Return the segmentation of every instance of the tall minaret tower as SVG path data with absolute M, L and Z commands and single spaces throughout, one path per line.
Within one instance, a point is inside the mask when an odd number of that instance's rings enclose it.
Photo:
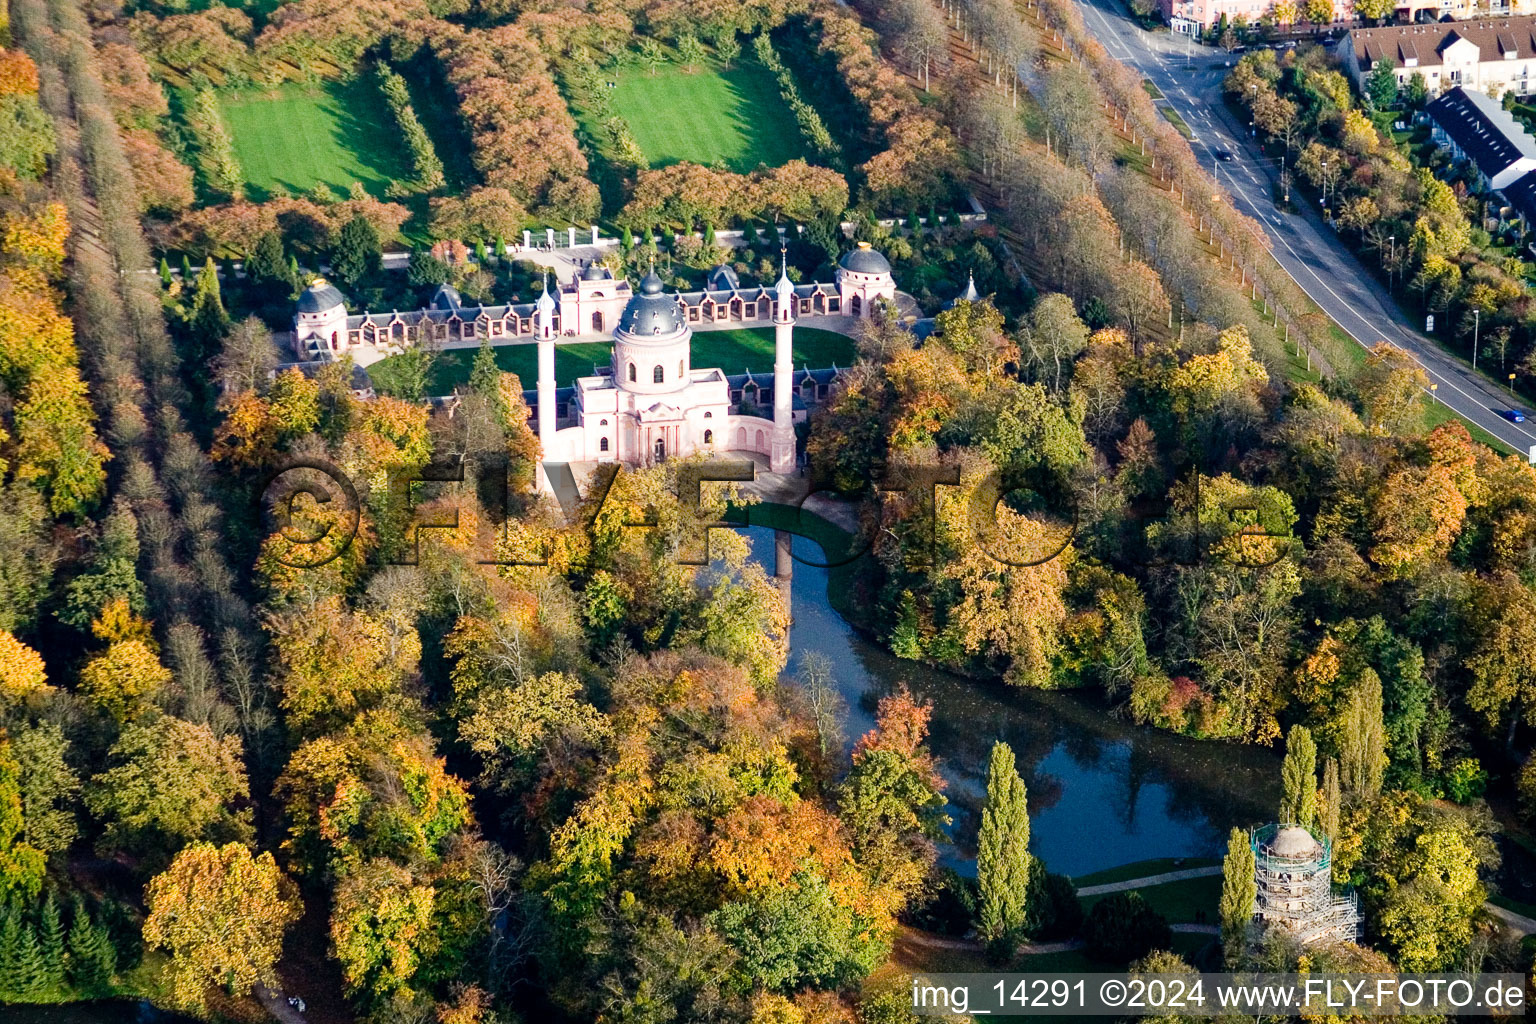
M 554 492 L 543 463 L 551 452 L 557 430 L 555 360 L 555 331 L 553 321 L 556 305 L 548 290 L 548 278 L 546 272 L 543 291 L 536 305 L 536 319 L 538 327 L 537 430 L 542 452 L 537 481 L 538 489 L 546 494 Z
M 777 307 L 774 317 L 775 339 L 773 432 L 770 459 L 770 471 L 776 474 L 789 474 L 794 470 L 796 448 L 793 421 L 793 387 L 792 336 L 795 319 L 796 299 L 793 286 L 787 276 L 787 256 L 781 248 L 781 275 L 776 285 Z

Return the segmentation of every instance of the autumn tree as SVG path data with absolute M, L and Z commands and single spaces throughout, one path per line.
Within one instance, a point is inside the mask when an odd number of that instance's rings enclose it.
M 217 847 L 209 843 L 194 843 L 178 853 L 167 870 L 151 880 L 144 893 L 148 912 L 142 929 L 146 945 L 170 952 L 169 972 L 177 1003 L 199 1013 L 205 1009 L 207 988 L 217 985 L 233 996 L 245 996 L 258 984 L 277 987 L 276 964 L 281 954 L 284 931 L 299 919 L 302 909 L 295 886 L 278 868 L 270 852 L 254 857 L 244 844 L 230 843 Z
M 1416 414 L 1429 383 L 1427 375 L 1412 355 L 1386 342 L 1381 342 L 1373 348 L 1365 365 L 1356 376 L 1356 383 L 1365 411 L 1368 424 L 1382 432 L 1398 432 Z
M 126 725 L 108 753 L 106 769 L 92 777 L 84 791 L 85 805 L 105 827 L 98 846 L 105 851 L 125 850 L 151 857 L 168 857 L 174 846 L 201 839 L 213 841 L 244 838 L 250 827 L 233 805 L 248 796 L 246 775 L 240 757 L 240 742 L 234 735 L 217 738 L 208 727 L 165 716 L 143 718 Z
M 1465 665 L 1473 681 L 1465 696 L 1470 707 L 1482 715 L 1490 731 L 1504 727 L 1507 739 L 1512 743 L 1519 722 L 1536 723 L 1536 623 L 1530 617 L 1536 606 L 1530 587 L 1510 573 L 1502 573 L 1478 584 L 1475 595 L 1476 640 Z

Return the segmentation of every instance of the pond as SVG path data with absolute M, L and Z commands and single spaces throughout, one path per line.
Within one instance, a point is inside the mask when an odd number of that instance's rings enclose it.
M 859 634 L 833 609 L 828 598 L 828 571 L 813 564 L 825 561 L 820 548 L 806 538 L 794 537 L 790 674 L 807 652 L 820 652 L 832 662 L 836 684 L 848 705 L 847 738 L 850 743 L 872 726 L 877 700 L 903 684 L 934 705 L 930 745 L 941 761 L 953 823 L 943 860 L 962 873 L 974 873 L 975 843 L 991 745 L 1000 738 L 1013 748 L 1029 794 L 1032 851 L 1054 872 L 1077 876 L 1136 861 L 1161 858 L 1221 856 L 1230 828 L 1272 821 L 1279 799 L 1279 752 L 1267 749 L 1195 740 L 1133 725 L 1096 697 L 1083 694 L 1021 690 L 996 682 L 966 679 L 897 658 Z M 775 564 L 774 531 L 763 526 L 748 529 L 754 557 L 772 573 Z
M 127 1000 L 101 1000 L 97 1001 L 59 1005 L 0 1006 L 0 1024 L 198 1024 L 191 1018 L 158 1010 L 146 1002 Z

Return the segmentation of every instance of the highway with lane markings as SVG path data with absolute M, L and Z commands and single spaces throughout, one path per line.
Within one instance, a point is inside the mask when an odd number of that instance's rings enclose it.
M 1163 100 L 1192 130 L 1191 148 L 1241 210 L 1262 224 L 1271 241 L 1271 251 L 1281 266 L 1311 298 L 1360 344 L 1368 346 L 1385 339 L 1413 353 L 1428 372 L 1436 399 L 1523 455 L 1536 445 L 1534 423 L 1514 423 L 1504 417 L 1510 407 L 1524 408 L 1508 389 L 1449 354 L 1385 294 L 1385 290 L 1324 221 L 1320 213 L 1301 201 L 1299 213 L 1282 211 L 1272 199 L 1280 172 L 1279 161 L 1269 158 L 1224 104 L 1222 82 L 1236 58 L 1169 32 L 1148 32 L 1131 20 L 1116 0 L 1078 0 L 1090 32 L 1120 61 L 1138 70 L 1163 95 Z M 1216 159 L 1226 149 L 1236 157 L 1230 163 Z

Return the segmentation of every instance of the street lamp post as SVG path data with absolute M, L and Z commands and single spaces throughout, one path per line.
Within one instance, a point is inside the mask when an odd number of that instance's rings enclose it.
M 1480 309 L 1474 309 L 1474 339 L 1472 349 L 1472 356 L 1471 361 L 1472 369 L 1476 370 L 1476 362 L 1478 347 L 1478 336 L 1480 324 Z
M 1391 248 L 1391 255 L 1389 261 L 1389 292 L 1393 287 L 1393 276 L 1395 269 L 1395 234 L 1389 237 L 1389 244 Z

